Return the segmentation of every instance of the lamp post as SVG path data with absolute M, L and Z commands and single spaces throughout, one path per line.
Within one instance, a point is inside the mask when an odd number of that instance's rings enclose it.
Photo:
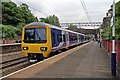
M 115 0 L 113 0 L 113 12 L 112 16 L 113 20 L 112 23 L 113 21 L 112 26 L 112 46 L 111 59 L 111 72 L 113 76 L 116 76 L 116 58 L 115 45 Z

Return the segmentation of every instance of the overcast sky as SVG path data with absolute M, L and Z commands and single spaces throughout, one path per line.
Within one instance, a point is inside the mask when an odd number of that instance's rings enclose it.
M 30 9 L 33 14 L 39 18 L 42 17 L 46 17 L 50 15 L 56 15 L 59 19 L 60 23 L 71 22 L 76 22 L 74 23 L 81 22 L 87 22 L 92 21 L 90 22 L 94 21 L 93 22 L 95 21 L 102 22 L 103 17 L 105 16 L 108 10 L 109 8 L 110 10 L 110 5 L 111 5 L 113 0 L 11 0 L 14 2 L 18 4 L 18 5 L 22 3 L 19 2 L 27 3 L 26 4 L 31 7 Z M 81 1 L 84 1 L 87 11 L 88 15 L 90 19 L 88 19 L 82 6 Z M 120 0 L 116 0 L 116 2 L 118 1 Z M 34 10 L 35 8 L 37 10 Z M 33 7 L 34 9 L 32 9 Z

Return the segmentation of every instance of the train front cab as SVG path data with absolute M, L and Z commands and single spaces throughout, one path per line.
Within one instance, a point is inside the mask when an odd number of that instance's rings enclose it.
M 52 46 L 51 41 L 51 34 L 50 36 L 51 32 L 51 29 L 47 26 L 26 26 L 23 28 L 22 35 L 22 51 L 24 55 L 24 57 L 25 55 L 28 61 L 31 60 L 36 60 L 38 61 L 44 58 L 44 57 L 48 57 L 51 51 Z

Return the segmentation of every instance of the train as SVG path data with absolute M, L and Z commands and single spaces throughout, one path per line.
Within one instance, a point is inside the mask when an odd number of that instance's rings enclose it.
M 34 61 L 39 61 L 44 59 L 45 58 L 49 57 L 51 54 L 52 53 L 59 51 L 63 49 L 67 49 L 72 46 L 78 45 L 82 43 L 88 42 L 90 40 L 90 36 L 83 34 L 73 31 L 58 27 L 58 26 L 51 25 L 46 23 L 40 22 L 34 22 L 32 23 L 31 23 L 27 25 L 22 28 L 22 42 L 21 47 L 22 45 L 22 51 L 24 55 L 25 56 L 27 61 L 36 60 Z

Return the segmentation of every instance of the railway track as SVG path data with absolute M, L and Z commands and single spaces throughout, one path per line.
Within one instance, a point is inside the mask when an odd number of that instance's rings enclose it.
M 32 65 L 30 63 L 26 62 L 25 58 L 22 53 L 21 50 L 21 44 L 19 43 L 15 43 L 13 44 L 1 44 L 0 47 L 1 51 L 0 52 L 0 60 L 1 58 L 0 63 L 0 75 L 1 73 L 0 77 L 4 76 L 18 70 L 26 67 L 27 66 Z
M 21 52 L 13 52 L 15 53 L 10 53 L 1 55 L 2 57 L 2 61 L 0 63 L 0 69 L 2 73 L 1 72 L 2 76 L 4 76 L 11 73 L 15 71 L 26 67 L 32 64 L 29 64 L 31 63 L 26 62 L 25 58 Z

